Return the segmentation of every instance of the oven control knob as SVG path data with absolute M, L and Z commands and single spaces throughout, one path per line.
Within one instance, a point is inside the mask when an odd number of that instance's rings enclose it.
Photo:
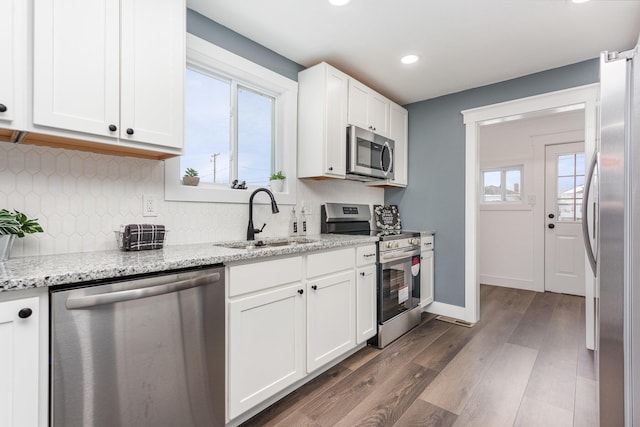
M 420 241 L 418 239 L 414 238 L 410 238 L 409 240 L 409 244 L 412 245 L 416 245 L 416 246 L 420 244 Z
M 388 249 L 392 248 L 393 245 L 392 242 L 387 242 L 386 247 Z
M 395 248 L 399 248 L 400 244 L 399 246 L 399 242 L 395 242 L 394 247 Z

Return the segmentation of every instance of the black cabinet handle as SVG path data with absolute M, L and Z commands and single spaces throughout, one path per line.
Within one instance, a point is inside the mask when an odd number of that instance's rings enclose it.
M 32 314 L 32 309 L 28 308 L 23 308 L 18 312 L 18 316 L 23 319 L 25 319 L 31 316 Z
M 329 167 L 328 169 L 329 171 L 333 171 L 333 167 Z
M 548 228 L 551 229 L 555 228 L 555 225 L 552 223 L 548 225 Z
M 131 128 L 127 128 L 126 132 L 128 135 L 132 135 L 134 134 L 134 130 Z
M 0 112 L 3 113 L 7 111 L 7 109 L 6 105 L 2 104 L 0 104 Z
M 113 124 L 108 125 L 109 131 L 113 132 L 117 131 L 117 126 Z
M 298 292 L 301 296 L 304 292 L 304 290 L 303 289 L 299 289 Z
M 313 285 L 310 287 L 314 290 L 317 290 L 317 285 Z
M 365 276 L 365 272 L 360 272 L 361 277 L 362 276 Z

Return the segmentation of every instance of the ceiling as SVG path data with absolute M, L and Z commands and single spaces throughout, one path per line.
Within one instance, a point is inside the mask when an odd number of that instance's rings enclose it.
M 635 47 L 640 31 L 640 0 L 595 0 L 582 4 L 574 4 L 567 0 L 353 0 L 344 7 L 333 7 L 325 0 L 187 0 L 188 7 L 305 67 L 326 61 L 400 104 L 406 104 L 497 82 L 598 57 L 602 50 L 626 50 Z M 399 57 L 409 53 L 418 54 L 422 59 L 416 64 L 402 65 Z

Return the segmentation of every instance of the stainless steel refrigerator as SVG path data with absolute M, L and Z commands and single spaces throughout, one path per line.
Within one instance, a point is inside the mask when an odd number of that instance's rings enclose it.
M 605 52 L 601 55 L 600 70 L 600 140 L 590 170 L 597 178 L 592 180 L 591 196 L 583 206 L 583 220 L 586 227 L 585 242 L 596 279 L 597 333 L 596 357 L 599 373 L 600 426 L 640 426 L 640 179 L 640 65 L 637 48 L 626 52 Z

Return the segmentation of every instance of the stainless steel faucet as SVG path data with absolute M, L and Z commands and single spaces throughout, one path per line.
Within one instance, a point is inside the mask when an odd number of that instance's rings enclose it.
M 266 192 L 269 196 L 271 200 L 271 205 L 272 213 L 275 214 L 279 212 L 279 209 L 276 202 L 274 196 L 270 190 L 266 188 L 257 188 L 251 195 L 249 201 L 249 220 L 247 230 L 247 240 L 254 240 L 256 234 L 262 232 L 262 231 L 266 225 L 264 223 L 261 229 L 255 229 L 253 223 L 253 200 L 255 195 L 259 192 Z

